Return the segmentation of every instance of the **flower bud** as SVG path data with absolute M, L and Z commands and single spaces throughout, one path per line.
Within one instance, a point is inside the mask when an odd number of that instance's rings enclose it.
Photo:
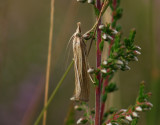
M 131 69 L 127 64 L 125 67 L 125 70 L 130 70 Z
M 77 124 L 85 124 L 88 120 L 84 118 L 80 118 L 77 122 Z
M 107 65 L 108 63 L 105 59 L 102 63 L 103 65 Z
M 139 106 L 138 106 L 134 109 L 137 111 L 141 112 L 142 110 L 143 109 Z
M 84 34 L 82 37 L 86 40 L 89 40 L 91 37 L 89 33 L 88 34 Z
M 108 35 L 107 38 L 111 40 L 113 40 L 113 38 L 112 37 Z
M 99 29 L 102 30 L 106 27 L 104 26 L 106 25 L 102 24 L 100 26 L 99 24 Z
M 134 61 L 138 61 L 138 59 L 135 55 L 133 59 Z
M 105 69 L 101 69 L 101 72 L 105 74 L 107 73 L 107 70 Z
M 125 117 L 128 121 L 132 121 L 132 117 L 130 115 L 126 115 Z
M 71 101 L 75 101 L 75 97 L 71 97 L 70 99 Z
M 103 34 L 102 37 L 104 40 L 107 40 L 107 35 L 105 34 Z
M 138 117 L 138 114 L 136 112 L 132 112 L 132 116 L 134 117 Z
M 112 123 L 108 123 L 105 125 L 112 125 Z
M 90 4 L 94 4 L 94 0 L 88 0 L 89 5 Z
M 135 46 L 136 49 L 141 50 L 141 47 L 137 46 Z
M 77 105 L 76 106 L 75 104 L 74 109 L 80 111 L 82 110 L 82 107 Z
M 117 60 L 116 63 L 116 64 L 121 65 L 123 65 L 123 62 L 121 60 Z
M 114 29 L 112 31 L 113 36 L 114 35 L 118 34 L 118 31 Z
M 77 0 L 77 2 L 82 2 L 83 3 L 87 1 L 85 0 Z
M 126 112 L 128 110 L 126 109 L 121 109 L 120 112 Z
M 94 68 L 89 68 L 87 72 L 90 74 L 93 74 L 95 72 Z
M 137 55 L 141 55 L 141 52 L 140 52 L 136 50 L 133 52 Z
M 146 102 L 146 105 L 150 107 L 153 107 L 153 104 L 149 102 Z

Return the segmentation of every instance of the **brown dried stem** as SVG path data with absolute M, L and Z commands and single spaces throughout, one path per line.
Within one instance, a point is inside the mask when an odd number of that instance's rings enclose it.
M 50 20 L 50 27 L 49 38 L 48 53 L 47 65 L 46 74 L 45 89 L 44 104 L 44 108 L 47 104 L 48 98 L 49 84 L 50 72 L 51 58 L 51 50 L 52 46 L 53 32 L 53 27 L 54 21 L 53 23 L 54 19 L 53 20 L 54 16 L 54 0 L 51 0 L 51 5 Z M 43 118 L 43 125 L 46 125 L 47 111 L 47 109 L 44 113 Z

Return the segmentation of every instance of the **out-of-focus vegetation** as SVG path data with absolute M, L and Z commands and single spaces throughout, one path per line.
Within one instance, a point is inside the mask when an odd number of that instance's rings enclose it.
M 47 58 L 50 14 L 50 0 L 45 1 L 39 0 L 27 0 L 29 1 L 21 0 L 1 0 L 0 3 L 0 125 L 28 125 L 33 124 L 33 122 L 39 113 L 43 105 L 44 82 L 45 76 Z M 134 63 L 132 64 L 134 68 L 127 72 L 118 72 L 120 82 L 119 89 L 120 96 L 119 103 L 119 107 L 125 108 L 130 104 L 134 104 L 140 81 L 145 80 L 146 82 L 146 87 L 153 92 L 152 101 L 154 107 L 147 115 L 143 115 L 143 117 L 140 121 L 139 125 L 154 125 L 160 123 L 159 115 L 160 111 L 159 105 L 160 103 L 159 95 L 160 83 L 160 66 L 158 65 L 160 61 L 160 40 L 159 36 L 160 30 L 160 23 L 159 7 L 160 1 L 156 0 L 123 0 L 121 5 L 124 10 L 123 18 L 119 22 L 123 27 L 124 36 L 128 36 L 128 31 L 134 27 L 137 29 L 137 35 L 136 37 L 142 49 L 142 54 L 139 58 L 139 63 Z M 70 37 L 75 31 L 77 22 L 80 21 L 82 24 L 82 31 L 83 33 L 91 27 L 93 23 L 91 20 L 94 20 L 93 11 L 91 6 L 78 4 L 75 0 L 55 0 L 55 24 L 53 36 L 53 40 L 50 87 L 50 92 L 54 89 L 59 80 L 66 68 L 72 58 L 72 53 L 67 63 L 67 61 L 69 50 L 66 51 L 67 44 Z M 62 125 L 69 109 L 70 102 L 69 98 L 73 95 L 74 79 L 73 69 L 63 84 L 60 89 L 48 110 L 48 114 L 47 125 Z M 92 53 L 89 58 L 90 62 L 93 62 L 95 54 L 92 48 L 91 53 Z M 93 101 L 89 102 L 92 107 L 94 104 L 94 95 L 91 91 L 91 97 Z M 113 101 L 117 100 L 115 96 Z

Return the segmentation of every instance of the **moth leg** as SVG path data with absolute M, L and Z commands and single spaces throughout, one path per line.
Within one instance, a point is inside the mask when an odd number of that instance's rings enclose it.
M 89 73 L 89 77 L 92 83 L 95 84 L 96 83 L 93 79 L 91 75 Z

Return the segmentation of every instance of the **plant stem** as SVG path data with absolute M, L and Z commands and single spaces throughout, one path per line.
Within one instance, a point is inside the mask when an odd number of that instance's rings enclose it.
M 72 61 L 68 67 L 66 71 L 62 77 L 54 90 L 51 95 L 46 105 L 42 110 L 35 122 L 34 125 L 38 125 L 40 121 L 43 116 L 43 114 L 47 109 L 51 103 L 51 102 L 53 99 L 59 88 L 63 82 L 71 68 L 74 62 L 73 59 Z
M 100 125 L 100 114 L 101 106 L 100 108 L 101 104 L 101 77 L 100 72 L 97 76 L 98 82 L 99 80 L 99 84 L 96 88 L 96 93 L 95 97 L 96 95 L 95 110 L 95 125 Z M 101 30 L 99 29 L 97 29 L 97 58 L 96 62 L 97 68 L 100 66 L 101 62 L 101 53 L 99 47 L 99 45 L 101 41 Z M 97 5 L 96 5 L 99 10 L 101 10 L 101 1 L 99 0 L 97 0 Z M 101 23 L 101 18 L 98 24 L 98 27 Z
M 47 67 L 46 72 L 46 76 L 45 89 L 44 104 L 44 106 L 46 106 L 48 98 L 49 84 L 50 72 L 51 58 L 51 49 L 52 45 L 53 33 L 53 24 L 54 10 L 54 0 L 51 0 L 51 5 L 50 20 L 50 27 L 49 38 L 48 53 Z M 45 111 L 44 114 L 43 121 L 43 125 L 46 125 L 47 111 Z
M 105 9 L 106 5 L 108 8 L 109 4 L 109 1 L 105 0 L 102 7 L 100 7 L 101 10 L 99 16 L 98 15 L 97 20 L 93 27 L 88 31 L 84 34 L 86 34 L 90 33 L 92 30 L 93 32 L 93 34 L 90 45 L 88 51 L 87 56 L 88 56 L 93 42 L 96 32 L 100 22 L 101 22 L 101 18 Z M 93 30 L 94 30 L 95 31 L 93 31 Z
M 105 88 L 108 86 L 109 82 L 109 77 L 108 75 L 105 81 L 104 80 L 103 89 L 103 93 L 102 93 L 104 96 L 105 92 Z M 102 101 L 101 110 L 101 121 L 102 121 L 105 108 L 105 102 L 107 101 L 103 102 Z M 109 46 L 108 55 L 110 55 L 111 48 L 113 44 L 114 40 L 115 39 L 113 39 L 110 44 Z M 114 10 L 116 10 L 117 0 L 113 0 L 113 6 Z M 113 16 L 113 12 L 112 14 L 112 23 L 114 19 Z M 114 37 L 113 36 L 113 38 L 114 38 Z

